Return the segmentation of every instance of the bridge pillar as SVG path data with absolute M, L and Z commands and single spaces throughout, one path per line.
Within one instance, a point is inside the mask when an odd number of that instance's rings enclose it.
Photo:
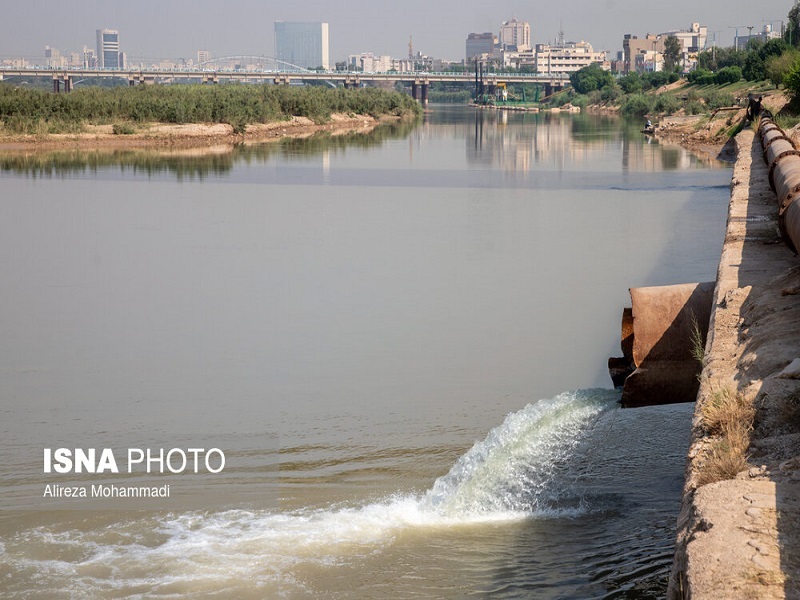
M 72 91 L 73 85 L 73 81 L 72 77 L 64 76 L 64 82 L 65 92 L 67 93 Z
M 544 93 L 546 97 L 551 95 L 562 90 L 563 90 L 563 84 L 559 83 L 544 83 Z
M 58 77 L 59 76 L 54 75 L 53 78 L 53 92 L 57 94 L 60 93 L 60 81 Z
M 418 84 L 415 80 L 413 83 L 412 81 L 411 92 L 412 97 L 414 100 L 418 100 Z
M 420 100 L 422 105 L 425 106 L 428 104 L 428 95 L 429 83 L 425 82 L 421 84 L 421 98 Z
M 279 75 L 274 78 L 274 84 L 277 85 L 289 85 L 290 81 L 290 79 L 288 75 Z

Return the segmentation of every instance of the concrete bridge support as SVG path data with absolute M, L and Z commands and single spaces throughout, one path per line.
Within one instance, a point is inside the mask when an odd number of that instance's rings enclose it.
M 544 83 L 544 93 L 545 97 L 549 96 L 555 93 L 562 91 L 564 88 L 564 83 Z
M 424 105 L 428 104 L 429 80 L 420 80 L 418 79 L 411 82 L 411 94 L 413 99 L 418 101 Z
M 73 85 L 73 80 L 71 76 L 65 75 L 53 75 L 53 89 L 54 93 L 61 93 L 61 85 L 63 82 L 64 92 L 67 93 L 72 91 Z
M 344 81 L 344 87 L 347 89 L 358 89 L 361 85 L 360 78 L 357 76 L 347 76 Z

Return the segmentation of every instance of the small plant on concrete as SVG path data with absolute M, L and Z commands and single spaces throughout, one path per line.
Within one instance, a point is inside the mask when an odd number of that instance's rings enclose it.
M 742 394 L 727 387 L 721 387 L 703 400 L 700 410 L 702 421 L 708 433 L 716 437 L 702 467 L 698 475 L 698 484 L 701 485 L 735 477 L 740 472 L 748 468 L 747 456 L 755 411 L 753 405 Z
M 704 365 L 705 349 L 705 341 L 698 321 L 694 313 L 692 311 L 691 318 L 691 335 L 690 339 L 691 343 L 691 349 L 692 357 L 699 362 L 701 367 Z

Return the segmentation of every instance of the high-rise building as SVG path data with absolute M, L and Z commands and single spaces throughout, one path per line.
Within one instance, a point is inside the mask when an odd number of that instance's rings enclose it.
M 99 29 L 96 31 L 97 37 L 97 53 L 98 67 L 102 69 L 117 69 L 124 68 L 124 60 L 123 55 L 120 51 L 119 38 L 119 33 L 117 30 L 105 29 Z
M 85 46 L 83 48 L 83 68 L 90 69 L 94 69 L 98 68 L 98 61 L 97 56 L 94 50 Z
M 491 55 L 497 42 L 496 36 L 488 31 L 484 33 L 469 33 L 466 42 L 466 58 L 467 62 L 472 62 L 477 57 L 487 54 Z
M 203 64 L 208 62 L 212 60 L 212 55 L 210 51 L 206 50 L 197 50 L 197 61 L 199 65 L 203 65 Z
M 325 69 L 330 69 L 328 23 L 276 21 L 274 25 L 275 30 L 275 57 L 279 60 L 303 68 L 314 68 L 321 67 Z
M 529 23 L 513 19 L 510 21 L 504 22 L 501 26 L 499 40 L 500 46 L 505 49 L 521 51 L 531 50 L 531 33 Z
M 46 63 L 48 67 L 55 68 L 62 68 L 67 66 L 68 62 L 66 58 L 62 56 L 59 50 L 53 47 L 49 46 L 45 46 L 45 53 Z

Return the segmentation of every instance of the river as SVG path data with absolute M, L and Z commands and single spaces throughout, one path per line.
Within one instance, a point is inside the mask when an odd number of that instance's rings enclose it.
M 629 287 L 713 280 L 724 234 L 730 169 L 641 136 L 639 124 L 591 115 L 534 115 L 435 105 L 419 126 L 387 126 L 370 135 L 292 140 L 215 155 L 69 152 L 40 156 L 0 155 L 0 214 L 2 402 L 0 408 L 0 590 L 9 597 L 461 598 L 663 598 L 671 556 L 693 405 L 620 410 L 606 370 L 606 357 L 618 355 L 620 319 Z M 226 459 L 178 473 L 127 473 L 129 449 L 219 449 Z M 57 448 L 111 450 L 121 473 L 46 473 L 42 455 Z M 90 490 L 93 485 L 170 486 L 169 499 L 65 498 L 44 491 L 54 485 Z

